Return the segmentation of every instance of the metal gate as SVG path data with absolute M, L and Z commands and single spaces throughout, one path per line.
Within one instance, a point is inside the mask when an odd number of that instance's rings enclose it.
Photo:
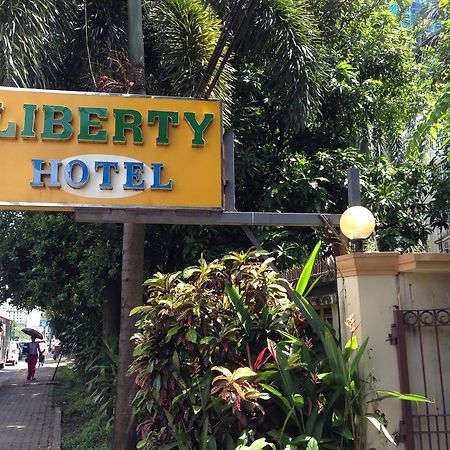
M 394 310 L 394 324 L 392 325 L 391 342 L 397 345 L 397 351 L 401 392 L 420 394 L 430 399 L 434 403 L 414 403 L 402 401 L 402 420 L 400 426 L 400 434 L 406 450 L 450 450 L 450 308 L 445 309 L 409 310 Z

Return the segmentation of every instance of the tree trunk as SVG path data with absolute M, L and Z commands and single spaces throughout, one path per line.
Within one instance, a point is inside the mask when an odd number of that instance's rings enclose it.
M 114 417 L 114 424 L 112 446 L 112 450 L 132 450 L 136 448 L 136 425 L 135 418 L 132 412 L 132 401 L 137 390 L 133 377 L 126 375 L 129 366 L 132 361 L 134 345 L 130 338 L 135 332 L 135 324 L 136 318 L 128 316 L 132 308 L 143 303 L 143 274 L 144 252 L 144 224 L 124 224 L 123 241 L 122 276 L 122 292 L 119 349 L 119 354 L 116 397 Z
M 120 319 L 121 297 L 120 282 L 117 280 L 108 280 L 106 283 L 102 305 L 102 339 L 104 343 L 109 344 L 115 341 L 119 336 Z

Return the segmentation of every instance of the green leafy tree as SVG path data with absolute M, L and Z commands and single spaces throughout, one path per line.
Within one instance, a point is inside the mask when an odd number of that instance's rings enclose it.
M 102 308 L 109 313 L 104 315 L 104 337 L 114 333 L 117 326 L 117 319 L 118 297 L 120 300 L 120 276 L 120 246 L 116 246 L 120 239 L 120 228 L 75 224 L 71 216 L 64 214 L 18 213 L 7 213 L 3 212 L 0 217 L 1 242 L 0 247 L 0 258 L 1 276 L 0 299 L 5 302 L 8 298 L 16 306 L 31 310 L 37 306 L 46 311 L 57 334 L 79 326 L 84 320 L 101 338 L 102 334 Z
M 448 147 L 450 136 L 450 53 L 450 4 L 447 0 L 431 1 L 421 12 L 420 19 L 416 27 L 417 45 L 417 54 L 422 64 L 422 82 L 429 90 L 428 102 L 425 106 L 423 111 L 418 118 L 418 124 L 415 130 L 411 146 L 413 150 L 421 149 L 428 147 L 444 149 Z

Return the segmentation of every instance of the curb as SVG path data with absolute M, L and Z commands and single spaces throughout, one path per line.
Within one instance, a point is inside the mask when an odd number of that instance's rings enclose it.
M 52 439 L 51 450 L 61 450 L 61 422 L 62 416 L 60 407 L 55 407 L 54 414 L 53 433 Z

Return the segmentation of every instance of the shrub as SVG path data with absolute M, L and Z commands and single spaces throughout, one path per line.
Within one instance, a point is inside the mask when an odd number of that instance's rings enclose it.
M 311 256 L 297 285 L 298 300 L 318 332 L 314 335 L 296 306 L 288 297 L 283 282 L 269 266 L 271 259 L 260 262 L 260 252 L 234 253 L 209 263 L 201 259 L 198 266 L 170 274 L 157 274 L 146 282 L 149 294 L 148 304 L 137 308 L 132 312 L 141 314 L 137 324 L 135 359 L 131 367 L 139 387 L 134 403 L 140 438 L 137 448 L 167 450 L 173 448 L 184 449 L 256 449 L 269 447 L 293 450 L 326 448 L 333 449 L 361 449 L 363 440 L 361 406 L 365 382 L 359 379 L 357 369 L 368 341 L 359 346 L 355 334 L 342 349 L 331 328 L 319 318 L 304 297 L 313 264 L 319 248 L 318 244 Z M 372 415 L 369 419 L 385 431 L 378 416 Z

